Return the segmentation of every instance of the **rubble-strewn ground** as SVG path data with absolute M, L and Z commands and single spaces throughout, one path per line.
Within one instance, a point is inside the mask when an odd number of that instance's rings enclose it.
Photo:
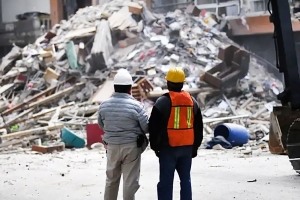
M 67 151 L 58 154 L 40 155 L 25 154 L 9 155 L 0 155 L 0 200 L 51 200 L 55 199 L 60 200 L 79 200 L 102 199 L 105 180 L 105 154 L 101 153 L 97 150 L 83 150 L 75 152 Z M 246 158 L 241 158 L 240 154 L 236 151 L 227 151 L 201 150 L 197 158 L 193 159 L 193 167 L 192 171 L 193 193 L 195 200 L 218 200 L 222 199 L 227 200 L 235 199 L 242 200 L 250 200 L 259 199 L 266 200 L 299 199 L 299 188 L 300 178 L 293 170 L 288 160 L 287 156 L 274 156 L 266 152 L 258 156 L 254 156 Z M 158 178 L 158 164 L 157 159 L 151 151 L 146 151 L 143 155 L 141 179 L 141 187 L 137 194 L 137 200 L 152 200 L 156 199 L 156 186 Z M 178 177 L 176 177 L 174 189 L 174 200 L 179 199 L 179 184 Z M 118 199 L 122 199 L 121 192 Z M 256 179 L 256 182 L 248 182 Z
M 96 130 L 85 131 L 89 124 L 96 125 L 99 104 L 109 98 L 113 93 L 113 77 L 118 69 L 125 68 L 132 74 L 134 81 L 132 92 L 133 97 L 145 104 L 149 114 L 156 98 L 167 92 L 165 76 L 169 69 L 176 66 L 183 69 L 187 77 L 184 89 L 195 96 L 201 108 L 204 120 L 204 140 L 201 148 L 205 148 L 214 135 L 214 128 L 221 123 L 229 122 L 241 125 L 246 128 L 251 140 L 241 148 L 227 151 L 219 144 L 208 145 L 215 150 L 201 150 L 198 158 L 194 159 L 193 172 L 194 199 L 210 200 L 231 199 L 260 199 L 264 200 L 295 199 L 299 194 L 298 187 L 300 179 L 293 170 L 286 156 L 274 156 L 269 154 L 266 143 L 269 139 L 269 118 L 274 106 L 279 105 L 276 96 L 282 90 L 282 83 L 266 70 L 265 66 L 250 53 L 227 38 L 220 25 L 206 22 L 206 18 L 193 6 L 189 9 L 160 14 L 150 12 L 144 4 L 133 4 L 128 1 L 114 0 L 104 5 L 81 9 L 67 21 L 63 21 L 31 44 L 23 48 L 15 46 L 9 54 L 3 58 L 0 64 L 0 154 L 0 200 L 71 200 L 102 199 L 105 181 L 105 154 L 103 150 L 64 150 L 61 140 L 68 146 L 74 146 L 74 140 L 67 141 L 68 136 L 78 135 L 82 144 L 74 147 L 81 148 L 101 141 L 91 141 L 85 145 L 83 139 L 90 141 Z M 156 185 L 158 177 L 158 160 L 152 152 L 148 151 L 143 156 L 143 164 L 140 189 L 136 199 L 141 200 L 156 199 Z M 176 179 L 174 200 L 179 198 L 179 183 Z M 39 155 L 33 151 L 48 153 L 61 149 L 61 153 Z M 25 155 L 24 148 L 30 149 Z M 18 150 L 18 154 L 11 153 Z

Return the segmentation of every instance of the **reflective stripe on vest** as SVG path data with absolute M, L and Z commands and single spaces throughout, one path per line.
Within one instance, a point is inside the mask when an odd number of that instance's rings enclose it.
M 180 106 L 176 106 L 178 107 L 174 107 L 175 112 L 174 121 L 174 129 L 180 129 L 180 115 L 181 110 L 183 110 Z M 187 111 L 186 109 L 187 121 L 187 128 L 192 128 L 192 117 L 193 107 L 186 107 Z M 184 111 L 182 111 L 184 112 L 186 111 Z
M 181 92 L 169 92 L 170 97 L 172 105 L 167 129 L 168 131 L 168 137 L 170 146 L 174 147 L 179 146 L 186 146 L 193 145 L 194 141 L 194 132 L 193 128 L 194 120 L 194 108 L 193 110 L 194 105 L 193 101 L 189 93 L 183 91 Z

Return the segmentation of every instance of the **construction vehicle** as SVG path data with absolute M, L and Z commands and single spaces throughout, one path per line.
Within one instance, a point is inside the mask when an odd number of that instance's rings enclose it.
M 270 20 L 274 25 L 274 36 L 277 66 L 280 72 L 284 74 L 285 90 L 277 96 L 283 106 L 279 107 L 274 107 L 270 120 L 271 124 L 270 131 L 269 145 L 271 153 L 278 154 L 287 154 L 293 167 L 296 172 L 300 173 L 300 105 L 300 67 L 298 67 L 297 56 L 291 19 L 290 8 L 288 0 L 269 0 L 268 4 L 268 8 L 270 12 Z

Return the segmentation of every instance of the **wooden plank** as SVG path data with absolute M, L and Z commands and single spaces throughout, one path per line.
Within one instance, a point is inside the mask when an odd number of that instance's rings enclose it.
M 30 119 L 34 119 L 38 118 L 42 116 L 44 116 L 57 110 L 58 107 L 62 108 L 66 108 L 70 106 L 75 105 L 75 102 L 71 102 L 67 104 L 62 106 L 58 106 L 47 110 L 44 110 L 40 112 L 33 115 Z
M 230 101 L 228 99 L 224 93 L 223 96 L 223 97 L 230 109 L 235 116 L 238 116 L 237 112 L 234 107 L 233 109 L 233 106 L 232 106 Z M 246 125 L 242 122 L 244 121 L 239 120 L 241 121 L 239 121 L 240 125 L 244 126 Z
M 12 125 L 22 123 L 32 119 L 36 119 L 46 115 L 55 111 L 58 107 L 65 108 L 69 107 L 70 106 L 75 105 L 75 102 L 71 102 L 65 105 L 56 107 L 46 110 L 44 110 L 29 117 L 24 119 L 19 119 L 18 117 L 18 120 L 11 124 L 7 123 L 1 127 L 0 128 L 1 129 L 6 128 Z
M 51 87 L 40 93 L 36 95 L 24 102 L 19 104 L 12 108 L 7 110 L 2 113 L 3 116 L 10 114 L 15 111 L 22 108 L 29 103 L 36 100 L 45 95 L 48 93 L 49 93 L 55 90 L 58 86 L 53 86 L 55 87 Z
M 22 112 L 12 119 L 11 119 L 5 123 L 1 128 L 0 126 L 0 129 L 14 125 L 16 121 L 28 114 L 34 110 L 32 109 L 27 109 L 29 110 L 24 110 L 26 111 Z
M 247 123 L 258 124 L 270 125 L 270 121 L 266 121 L 256 120 L 252 120 L 248 119 L 247 122 Z
M 79 116 L 88 115 L 92 115 L 98 111 L 99 107 L 98 105 L 91 105 L 93 106 L 85 107 L 75 107 L 75 109 L 66 108 L 62 109 L 61 110 L 59 117 L 65 117 L 66 115 L 72 117 L 72 118 L 76 116 L 73 115 Z M 52 118 L 48 116 L 43 116 L 39 119 L 48 121 Z M 78 106 L 77 104 L 76 106 Z
M 15 138 L 28 136 L 34 134 L 40 134 L 46 131 L 57 130 L 55 129 L 60 129 L 65 125 L 61 124 L 55 124 L 57 125 L 42 127 L 36 128 L 22 131 L 16 132 L 9 134 L 0 136 L 0 143 L 1 145 L 4 140 L 14 139 Z
M 238 116 L 227 117 L 215 118 L 204 118 L 203 121 L 204 124 L 213 122 L 222 121 L 234 119 L 247 118 L 250 116 L 248 115 L 242 115 Z
M 32 151 L 34 151 L 42 153 L 53 153 L 55 151 L 64 151 L 65 147 L 64 143 L 61 143 L 61 144 L 50 146 L 45 146 L 33 145 L 32 147 Z
M 240 109 L 244 109 L 253 101 L 253 97 L 252 97 L 248 99 L 240 106 Z
M 68 94 L 76 89 L 80 86 L 84 85 L 86 83 L 79 83 L 75 84 L 75 85 L 58 92 L 43 99 L 42 99 L 39 101 L 29 104 L 29 108 L 31 108 L 45 104 L 55 99 L 64 95 Z

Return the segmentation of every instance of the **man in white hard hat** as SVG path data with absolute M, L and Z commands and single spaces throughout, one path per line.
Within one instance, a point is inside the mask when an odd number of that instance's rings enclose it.
M 143 105 L 131 96 L 131 90 L 133 83 L 132 78 L 128 71 L 124 69 L 120 69 L 114 77 L 114 88 L 115 92 L 111 98 L 105 101 L 100 105 L 98 119 L 98 124 L 104 131 L 104 135 L 103 139 L 107 147 L 107 157 L 106 182 L 104 200 L 117 200 L 119 186 L 121 175 L 123 175 L 123 200 L 135 200 L 135 194 L 139 188 L 139 182 L 141 158 L 141 154 L 148 145 L 148 141 L 145 135 L 148 131 L 148 116 Z

